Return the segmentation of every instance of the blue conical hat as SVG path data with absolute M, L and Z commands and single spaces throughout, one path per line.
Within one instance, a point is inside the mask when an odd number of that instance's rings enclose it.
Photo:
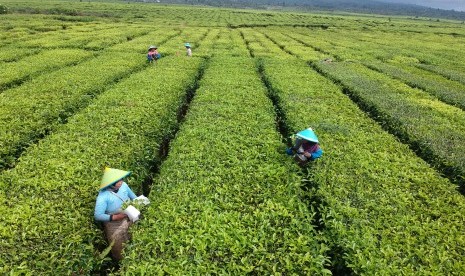
M 191 47 L 190 43 L 185 43 L 185 47 Z
M 308 129 L 303 130 L 297 133 L 296 136 L 302 139 L 304 139 L 311 142 L 315 142 L 317 143 L 319 142 L 317 137 L 315 133 L 312 128 L 308 128 Z
M 103 175 L 99 189 L 100 190 L 104 189 L 117 182 L 121 179 L 131 174 L 131 172 L 129 171 L 125 171 L 106 167 L 104 171 L 104 175 Z

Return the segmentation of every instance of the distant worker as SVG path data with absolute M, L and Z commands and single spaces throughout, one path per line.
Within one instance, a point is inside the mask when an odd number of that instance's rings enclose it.
M 136 196 L 127 184 L 122 180 L 131 174 L 132 172 L 109 168 L 105 168 L 104 174 L 101 183 L 98 196 L 96 200 L 94 215 L 95 220 L 99 222 L 103 222 L 105 235 L 109 244 L 114 243 L 111 249 L 111 254 L 114 260 L 119 261 L 122 259 L 121 252 L 123 248 L 123 244 L 130 239 L 128 231 L 129 227 L 132 223 L 127 216 L 121 209 L 124 202 L 135 199 Z
M 191 55 L 192 57 L 192 52 L 190 43 L 185 43 L 186 51 L 186 55 L 190 57 Z
M 301 131 L 296 134 L 297 138 L 293 147 L 286 149 L 286 153 L 289 155 L 293 155 L 295 159 L 301 166 L 306 165 L 308 161 L 312 161 L 322 156 L 323 152 L 319 145 L 319 141 L 315 133 L 312 128 L 308 128 Z
M 161 56 L 158 51 L 158 47 L 153 45 L 149 47 L 147 55 L 147 60 L 149 63 L 153 63 L 153 61 L 157 62 L 156 61 L 161 58 Z

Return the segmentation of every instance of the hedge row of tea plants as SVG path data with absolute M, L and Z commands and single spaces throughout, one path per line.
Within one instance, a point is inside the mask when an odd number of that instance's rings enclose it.
M 166 25 L 185 25 L 202 27 L 231 26 L 247 25 L 248 24 L 265 26 L 271 24 L 275 25 L 310 24 L 322 24 L 331 22 L 330 18 L 317 16 L 306 14 L 300 14 L 282 13 L 274 11 L 262 11 L 244 10 L 240 11 L 228 9 L 223 9 L 189 6 L 172 6 L 154 4 L 148 5 L 142 5 L 139 3 L 110 2 L 105 3 L 101 1 L 95 2 L 86 2 L 86 6 L 78 2 L 67 2 L 53 1 L 45 3 L 37 3 L 33 1 L 19 2 L 15 0 L 4 0 L 3 2 L 10 7 L 11 11 L 17 13 L 55 15 L 70 21 L 83 21 L 104 20 L 113 19 L 119 22 L 124 21 L 136 22 L 142 24 L 149 22 L 155 26 Z
M 435 64 L 447 68 L 463 69 L 463 64 L 465 60 L 463 53 L 465 50 L 464 44 L 465 40 L 460 36 L 436 34 L 427 35 L 423 34 L 416 34 L 406 33 L 401 36 L 397 34 L 390 36 L 388 40 L 380 39 L 379 36 L 375 38 L 378 46 L 382 50 L 393 47 L 406 56 L 415 57 L 424 63 L 429 64 Z
M 208 28 L 183 28 L 181 34 L 163 44 L 163 47 L 159 48 L 159 52 L 163 55 L 173 55 L 186 56 L 186 49 L 184 45 L 187 41 L 190 43 L 193 49 L 193 54 L 196 47 L 201 44 L 205 37 L 212 31 Z
M 37 48 L 29 50 L 27 55 L 24 54 L 24 49 L 16 47 L 17 46 L 5 46 L 7 47 L 2 47 L 0 51 L 0 61 L 3 67 L 7 62 L 14 62 L 26 57 L 39 53 L 42 50 Z
M 417 67 L 436 73 L 445 77 L 451 80 L 456 81 L 460 83 L 465 85 L 465 72 L 462 71 L 464 70 L 456 70 L 448 68 L 444 68 L 436 65 L 426 64 L 416 64 Z
M 397 77 L 410 85 L 417 86 L 438 95 L 451 93 L 443 90 L 452 90 L 452 94 L 458 94 L 458 91 L 463 90 L 462 85 L 449 81 L 443 79 L 439 76 L 425 71 L 407 67 L 407 64 L 416 66 L 423 69 L 434 72 L 451 80 L 458 81 L 464 83 L 463 79 L 457 71 L 449 68 L 448 64 L 442 64 L 441 67 L 434 65 L 428 65 L 420 62 L 435 63 L 437 58 L 427 51 L 432 47 L 426 49 L 426 53 L 423 45 L 413 47 L 413 45 L 406 46 L 404 42 L 401 46 L 392 43 L 387 46 L 382 44 L 378 34 L 369 34 L 353 32 L 349 34 L 345 34 L 335 29 L 323 32 L 314 30 L 310 31 L 302 28 L 295 28 L 296 32 L 287 32 L 284 38 L 279 33 L 284 31 L 276 27 L 271 33 L 270 29 L 266 29 L 267 36 L 284 48 L 289 46 L 293 48 L 293 54 L 305 60 L 313 61 L 312 57 L 304 56 L 302 57 L 300 53 L 308 47 L 320 41 L 324 41 L 327 45 L 320 49 L 339 57 L 344 60 L 354 60 L 369 63 L 373 62 L 377 65 L 382 66 L 388 62 L 392 64 L 384 66 L 384 72 Z M 392 34 L 383 36 L 383 40 L 391 41 Z M 460 51 L 453 46 L 456 55 L 460 55 Z M 444 100 L 455 102 L 454 100 L 449 100 L 450 97 L 444 96 Z M 297 45 L 295 41 L 298 41 L 304 45 Z M 428 43 L 434 45 L 431 41 L 425 41 Z M 403 76 L 402 72 L 410 76 Z M 288 41 L 291 36 L 294 40 Z M 439 60 L 444 61 L 444 57 Z M 395 67 L 400 67 L 397 71 Z M 393 67 L 389 70 L 388 71 L 388 67 Z M 408 69 L 408 73 L 404 71 Z M 366 38 L 368 35 L 370 39 Z
M 426 62 L 431 62 L 436 58 L 429 52 L 425 54 L 424 49 L 418 49 L 414 52 L 414 47 L 411 46 L 407 47 L 405 41 L 400 45 L 389 44 L 389 47 L 368 41 L 361 41 L 357 39 L 355 34 L 345 35 L 339 32 L 332 35 L 327 34 L 324 38 L 334 44 L 338 45 L 339 48 L 326 49 L 326 51 L 333 53 L 345 60 L 352 59 L 358 60 L 372 68 L 379 71 L 401 80 L 411 86 L 420 88 L 436 96 L 445 102 L 459 107 L 463 109 L 464 105 L 463 94 L 465 87 L 461 84 L 457 83 L 451 80 L 461 81 L 459 77 L 452 78 L 446 75 L 450 80 L 445 79 L 441 76 L 423 70 L 417 69 L 409 65 L 414 65 L 420 68 L 424 67 L 428 68 L 428 65 L 422 65 L 419 60 L 420 59 Z M 275 41 L 279 41 L 279 45 L 290 45 L 293 49 L 293 54 L 299 57 L 303 47 L 283 39 L 274 32 L 269 38 Z M 307 31 L 309 38 L 305 41 L 310 42 L 312 33 Z M 437 45 L 432 41 L 426 41 L 431 45 Z M 384 40 L 391 41 L 389 34 Z M 406 55 L 399 55 L 400 52 L 407 52 Z M 305 60 L 314 61 L 308 57 L 304 57 Z M 376 59 L 382 60 L 384 62 L 376 61 Z M 352 57 L 359 55 L 356 59 Z M 458 50 L 454 49 L 457 55 Z M 390 61 L 390 65 L 385 63 Z M 302 33 L 302 29 L 298 29 Z M 420 47 L 424 48 L 424 44 Z M 431 50 L 430 47 L 426 50 Z M 415 58 L 416 55 L 419 59 Z M 447 66 L 443 65 L 447 69 Z
M 147 26 L 143 26 L 123 24 L 112 24 L 103 29 L 91 30 L 86 30 L 82 31 L 75 29 L 64 30 L 46 35 L 42 35 L 38 38 L 14 43 L 18 47 L 32 48 L 36 47 L 43 48 L 80 48 L 88 50 L 101 50 L 115 44 L 121 43 L 130 40 L 135 37 L 147 34 L 151 29 Z
M 219 30 L 213 31 L 213 36 L 212 35 L 212 30 L 205 28 L 177 28 L 175 29 L 159 28 L 146 35 L 138 37 L 126 43 L 117 44 L 108 48 L 107 50 L 116 51 L 132 51 L 137 53 L 146 54 L 149 45 L 155 45 L 159 47 L 158 50 L 162 57 L 174 55 L 179 56 L 185 56 L 185 49 L 184 45 L 186 42 L 190 42 L 195 53 L 197 47 L 201 44 L 203 40 L 207 38 L 207 41 L 211 41 L 215 34 Z M 205 52 L 201 55 L 208 58 L 208 52 Z M 210 47 L 206 46 L 204 51 L 207 51 Z
M 332 55 L 341 60 L 353 60 L 367 62 L 378 60 L 400 67 L 399 71 L 405 70 L 405 64 L 410 64 L 435 73 L 454 81 L 465 84 L 465 78 L 461 71 L 463 71 L 463 63 L 458 59 L 465 50 L 457 39 L 446 36 L 438 38 L 438 34 L 429 34 L 424 37 L 416 35 L 402 33 L 399 39 L 399 33 L 383 32 L 372 32 L 356 31 L 346 32 L 342 30 L 332 29 L 328 31 L 320 31 L 295 28 L 295 32 L 286 32 L 286 34 L 307 46 L 317 48 L 321 51 Z M 424 71 L 411 69 L 409 73 L 409 80 L 403 80 L 412 85 L 420 85 L 424 89 L 436 94 L 438 90 L 445 90 L 440 88 L 443 84 L 451 90 L 457 90 L 460 85 L 446 81 L 435 75 Z M 294 47 L 293 54 L 298 55 L 302 47 Z M 443 56 L 445 51 L 450 52 L 447 57 Z M 426 80 L 427 85 L 423 81 L 426 77 L 434 80 Z M 443 45 L 447 45 L 446 50 Z M 307 60 L 312 59 L 303 57 Z M 441 43 L 437 44 L 439 39 Z
M 423 91 L 409 87 L 398 80 L 394 80 L 383 74 L 372 70 L 360 64 L 351 62 L 313 62 L 313 66 L 336 81 L 342 84 L 353 99 L 370 112 L 384 125 L 419 152 L 422 157 L 443 172 L 455 182 L 462 186 L 465 182 L 465 144 L 459 142 L 465 131 L 464 119 L 465 113 L 461 109 L 442 103 L 434 97 Z M 293 54 L 294 49 L 288 46 L 288 50 Z M 453 83 L 448 83 L 452 85 L 460 85 Z M 459 98 L 459 92 L 456 97 Z
M 176 128 L 178 111 L 186 99 L 186 92 L 195 84 L 202 60 L 170 57 L 159 61 L 157 65 L 132 75 L 104 93 L 89 106 L 71 118 L 69 122 L 25 152 L 14 169 L 5 171 L 0 175 L 0 193 L 3 199 L 0 205 L 2 216 L 0 227 L 1 242 L 0 247 L 0 274 L 61 275 L 89 275 L 98 273 L 100 266 L 105 260 L 102 250 L 107 246 L 103 240 L 103 233 L 93 222 L 93 211 L 98 189 L 104 166 L 134 171 L 128 182 L 136 193 L 141 193 L 140 184 L 149 177 L 152 164 L 159 162 L 158 151 L 164 137 L 170 135 Z M 154 84 L 153 75 L 157 76 L 158 82 Z
M 302 43 L 290 37 L 286 34 L 292 32 L 294 28 L 288 28 L 283 30 L 283 28 L 269 28 L 265 29 L 257 29 L 262 33 L 269 39 L 276 43 L 279 47 L 285 51 L 288 51 L 290 47 L 293 51 L 292 50 L 292 54 L 298 57 L 303 60 L 314 61 L 322 60 L 328 57 L 328 55 L 316 50 L 309 47 L 302 47 Z
M 142 54 L 144 54 L 143 58 L 145 61 L 145 54 L 147 53 L 149 45 L 153 45 L 161 47 L 159 51 L 162 55 L 165 47 L 165 44 L 178 36 L 182 34 L 182 30 L 175 28 L 166 29 L 164 28 L 158 28 L 145 35 L 138 37 L 124 43 L 121 43 L 110 46 L 107 50 L 115 51 L 132 52 Z
M 36 43 L 32 43 L 32 41 L 46 41 L 46 39 L 52 39 L 53 37 L 67 40 L 73 37 L 67 34 L 71 32 L 80 37 L 85 33 L 94 33 L 99 30 L 101 31 L 106 29 L 109 30 L 111 25 L 105 24 L 92 24 L 90 23 L 85 25 L 70 25 L 61 21 L 61 28 L 55 28 L 57 23 L 49 22 L 49 30 L 37 31 L 36 28 L 47 28 L 41 26 L 41 22 L 46 22 L 51 19 L 50 17 L 38 16 L 31 16 L 31 18 L 26 18 L 16 14 L 17 18 L 8 21 L 9 25 L 7 29 L 3 33 L 5 40 L 3 41 L 6 45 L 11 46 L 22 47 L 26 45 L 37 46 L 41 46 Z M 30 22 L 37 22 L 35 25 Z M 60 19 L 55 21 L 60 22 Z
M 378 32 L 374 32 L 369 34 L 361 30 L 352 29 L 349 34 L 345 33 L 342 29 L 338 29 L 334 28 L 327 31 L 317 30 L 310 31 L 303 28 L 296 28 L 295 32 L 289 33 L 289 36 L 303 43 L 308 46 L 316 47 L 323 51 L 330 53 L 342 60 L 373 60 L 374 58 L 382 60 L 387 60 L 405 50 L 399 48 L 395 45 L 391 45 L 391 47 L 387 47 L 384 45 L 379 45 L 380 38 L 386 39 L 390 39 L 392 35 L 389 31 L 382 34 Z M 369 40 L 373 38 L 373 42 Z
M 400 57 L 417 60 L 429 64 L 437 64 L 447 68 L 463 68 L 462 54 L 465 49 L 462 45 L 461 39 L 450 35 L 443 35 L 436 33 L 425 33 L 405 32 L 397 29 L 375 30 L 368 32 L 364 30 L 352 30 L 349 32 L 344 29 L 338 29 L 334 28 L 329 31 L 309 31 L 302 28 L 297 28 L 295 32 L 305 36 L 300 38 L 311 44 L 324 42 L 327 44 L 321 48 L 334 53 L 341 54 L 345 59 L 370 60 L 374 57 L 382 61 L 386 61 Z M 290 34 L 294 36 L 294 32 Z
M 355 272 L 374 274 L 385 271 L 391 271 L 395 274 L 418 271 L 440 271 L 445 262 L 451 263 L 444 271 L 460 270 L 461 255 L 463 251 L 460 248 L 464 241 L 457 227 L 463 219 L 457 206 L 463 206 L 463 199 L 454 189 L 453 185 L 439 176 L 425 164 L 411 153 L 405 145 L 400 144 L 382 130 L 351 103 L 334 84 L 308 69 L 305 62 L 277 59 L 275 52 L 278 47 L 269 41 L 261 40 L 261 46 L 269 51 L 254 50 L 264 53 L 263 69 L 269 86 L 274 92 L 286 120 L 286 126 L 292 133 L 310 126 L 318 129 L 326 153 L 323 159 L 311 167 L 308 177 L 311 198 L 318 192 L 315 202 L 323 202 L 320 207 L 322 219 L 327 228 L 325 237 L 332 246 L 333 265 L 336 271 L 342 267 L 348 267 Z M 442 212 L 450 215 L 443 220 L 452 222 L 439 231 L 444 234 L 438 239 L 449 241 L 438 252 L 444 256 L 435 256 L 436 246 L 427 241 L 418 248 L 414 247 L 420 239 L 416 237 L 418 232 L 425 233 L 423 240 L 437 230 L 437 224 L 445 222 L 418 223 L 424 219 L 437 219 Z M 416 201 L 413 218 L 419 220 L 410 228 L 404 229 L 404 225 L 410 222 L 403 217 L 411 210 L 410 202 L 412 198 Z M 398 217 L 385 215 L 380 216 L 383 210 L 389 212 L 396 210 Z M 390 243 L 391 235 L 410 238 L 405 243 L 397 237 Z M 415 268 L 415 263 L 429 263 L 419 268 Z M 424 196 L 433 194 L 432 199 L 425 200 Z M 400 256 L 405 256 L 398 262 L 391 262 Z M 394 233 L 390 232 L 390 226 L 398 230 Z M 448 255 L 447 252 L 451 246 L 455 246 Z M 342 263 L 340 257 L 347 255 Z M 408 214 L 407 219 L 412 219 L 412 214 Z M 428 264 L 434 264 L 433 268 L 428 268 Z M 383 185 L 382 190 L 376 185 Z M 373 206 L 379 207 L 372 211 Z M 385 269 L 392 265 L 390 270 Z
M 241 57 L 250 56 L 250 53 L 245 44 L 241 33 L 239 30 L 235 30 L 229 33 L 229 37 L 226 39 L 219 39 L 217 44 L 219 52 L 221 52 L 223 48 L 224 50 L 228 51 L 231 56 L 236 57 Z
M 108 30 L 103 33 L 91 34 L 92 40 L 81 47 L 87 50 L 94 50 L 96 51 L 105 49 L 112 45 L 115 45 L 129 41 L 140 36 L 148 34 L 151 30 L 151 28 L 147 26 L 132 25 L 128 27 L 126 26 L 121 26 L 119 29 L 115 30 L 114 29 Z
M 422 53 L 422 48 L 418 45 L 413 44 L 408 47 L 401 47 L 397 44 L 392 43 L 388 46 L 384 44 L 384 40 L 391 40 L 396 35 L 389 32 L 375 32 L 367 34 L 366 32 L 358 30 L 351 30 L 349 35 L 343 30 L 335 29 L 331 29 L 327 31 L 315 30 L 310 31 L 303 28 L 296 28 L 294 32 L 287 32 L 286 35 L 309 47 L 315 48 L 322 52 L 335 57 L 339 60 L 350 61 L 369 61 L 378 60 L 384 62 L 388 62 L 392 61 L 399 62 L 414 62 L 418 63 L 422 60 L 426 60 L 433 58 L 428 54 Z M 293 47 L 294 56 L 301 50 L 300 47 Z M 308 57 L 303 59 L 311 61 Z
M 303 28 L 298 28 L 295 33 L 290 33 L 289 35 L 307 45 L 313 45 L 321 40 L 325 42 L 320 43 L 320 50 L 337 56 L 339 60 L 364 61 L 380 60 L 386 62 L 393 58 L 402 57 L 411 59 L 418 62 L 418 59 L 411 55 L 414 53 L 419 53 L 418 45 L 414 45 L 409 49 L 404 49 L 395 44 L 390 44 L 390 48 L 382 43 L 384 39 L 390 40 L 397 35 L 391 31 L 387 32 L 373 31 L 368 34 L 363 30 L 351 30 L 350 34 L 345 33 L 343 30 L 334 28 L 329 32 L 318 31 L 312 32 L 305 31 Z
M 15 62 L 10 62 L 2 65 L 0 69 L 0 91 L 5 89 L 13 85 L 18 84 L 40 73 L 44 73 L 58 68 L 76 64 L 92 56 L 92 53 L 83 50 L 75 49 L 56 49 L 58 50 L 43 51 L 36 55 L 32 55 Z M 23 53 L 20 55 L 30 55 L 30 53 Z
M 329 261 L 325 255 L 326 246 L 318 242 L 312 223 L 313 213 L 302 203 L 299 185 L 298 168 L 283 155 L 284 148 L 276 129 L 274 108 L 254 67 L 253 60 L 243 57 L 231 57 L 227 48 L 222 52 L 218 45 L 189 109 L 186 119 L 171 146 L 169 156 L 162 166 L 159 177 L 155 179 L 150 196 L 152 202 L 141 221 L 132 231 L 133 239 L 125 250 L 121 273 L 129 275 L 152 274 L 234 274 L 331 274 L 324 266 Z
M 422 20 L 414 20 L 403 18 L 395 18 L 390 22 L 387 17 L 333 15 L 318 13 L 286 12 L 267 10 L 245 10 L 223 9 L 192 6 L 184 6 L 162 5 L 154 3 L 147 5 L 133 2 L 113 1 L 111 3 L 100 1 L 82 3 L 78 1 L 72 2 L 50 1 L 46 3 L 42 2 L 28 1 L 6 0 L 2 1 L 15 13 L 35 14 L 41 13 L 48 16 L 54 15 L 64 21 L 88 21 L 101 20 L 121 22 L 135 22 L 143 24 L 150 22 L 155 26 L 164 25 L 186 25 L 204 27 L 219 26 L 226 27 L 240 27 L 245 25 L 276 26 L 320 26 L 326 29 L 329 25 L 349 31 L 359 30 L 372 32 L 377 31 L 384 32 L 389 31 L 402 32 L 408 34 L 413 34 L 417 33 L 426 35 L 431 34 L 447 35 L 458 37 L 462 34 L 461 25 L 455 22 L 426 22 Z
M 390 64 L 378 62 L 363 62 L 370 68 L 386 74 L 394 78 L 402 81 L 410 86 L 419 88 L 435 96 L 444 102 L 458 107 L 465 111 L 465 85 L 447 79 L 438 75 L 418 68 L 413 66 L 402 64 Z
M 208 58 L 212 56 L 212 52 L 214 48 L 214 47 L 218 42 L 221 36 L 221 33 L 227 31 L 226 29 L 215 28 L 208 30 L 208 33 L 205 33 L 201 40 L 197 41 L 193 46 L 191 42 L 191 47 L 194 56 L 199 57 Z M 178 55 L 182 55 L 186 56 L 187 55 L 185 46 L 184 49 L 178 53 L 177 51 L 176 54 Z M 186 41 L 190 41 L 188 39 L 189 37 L 188 36 Z
M 109 47 L 111 51 L 101 52 L 96 58 L 73 67 L 61 69 L 52 73 L 39 76 L 19 87 L 5 91 L 0 97 L 0 102 L 5 107 L 0 112 L 0 124 L 3 128 L 0 132 L 1 144 L 0 155 L 2 159 L 0 163 L 0 170 L 14 166 L 16 159 L 25 148 L 50 132 L 56 125 L 66 122 L 67 118 L 81 108 L 88 104 L 95 96 L 103 91 L 110 85 L 128 74 L 145 66 L 145 56 L 141 53 L 147 51 L 146 47 L 151 44 L 154 36 L 158 38 L 161 45 L 175 36 L 180 32 L 164 32 L 160 30 L 139 38 L 139 44 L 144 38 L 146 43 L 139 45 L 139 49 L 131 53 L 124 53 L 120 51 L 131 51 L 131 48 L 117 47 Z M 116 45 L 134 44 L 128 42 Z M 34 94 L 29 93 L 34 90 Z
M 175 41 L 183 46 L 182 40 L 176 38 L 178 31 L 166 32 L 159 30 L 138 39 L 138 49 L 132 53 L 124 53 L 120 51 L 132 51 L 134 43 L 128 42 L 121 45 L 130 44 L 130 47 L 111 47 L 96 58 L 71 68 L 66 68 L 34 79 L 17 88 L 6 91 L 0 97 L 0 103 L 8 101 L 7 108 L 0 111 L 0 125 L 5 126 L 0 133 L 0 137 L 3 141 L 0 155 L 4 158 L 0 164 L 0 170 L 13 166 L 17 157 L 27 146 L 48 133 L 58 124 L 65 122 L 68 117 L 87 104 L 98 94 L 102 92 L 109 85 L 130 73 L 145 66 L 145 55 L 141 55 L 141 51 L 146 52 L 148 45 L 153 44 L 154 36 L 164 46 L 168 41 L 168 46 Z M 196 43 L 199 39 L 204 38 L 205 34 L 191 36 L 192 42 Z M 31 89 L 36 92 L 33 96 L 25 97 Z M 49 82 L 52 78 L 55 82 L 52 87 Z M 29 124 L 23 124 L 24 120 Z M 146 43 L 140 45 L 142 41 Z
M 52 17 L 46 17 L 39 15 L 31 15 L 10 14 L 0 16 L 0 46 L 6 46 L 15 42 L 27 40 L 36 35 L 45 35 L 50 32 L 60 31 L 67 28 L 71 28 L 74 24 L 62 21 Z
M 240 30 L 242 37 L 246 44 L 251 56 L 288 56 L 288 54 L 281 49 L 276 45 L 272 43 L 268 39 L 264 34 L 258 32 L 251 28 L 242 28 Z
M 7 90 L 0 94 L 0 141 L 0 170 L 13 165 L 18 154 L 31 143 L 44 136 L 58 125 L 66 121 L 68 117 L 91 102 L 95 96 L 107 89 L 112 84 L 131 73 L 142 68 L 145 64 L 140 59 L 140 55 L 136 53 L 127 53 L 111 52 L 99 56 L 76 66 L 64 68 L 35 78 L 18 87 Z
M 459 275 L 464 271 L 465 237 L 465 215 L 463 211 L 465 200 L 456 190 L 455 186 L 439 175 L 405 145 L 389 134 L 360 110 L 329 80 L 309 69 L 306 63 L 302 61 L 287 59 L 285 63 L 278 59 L 265 58 L 261 61 L 264 73 L 287 119 L 286 126 L 294 132 L 312 126 L 320 138 L 320 143 L 325 153 L 321 159 L 308 168 L 309 197 L 314 198 L 320 212 L 324 238 L 331 248 L 335 271 L 350 271 L 356 275 Z M 338 75 L 343 75 L 343 71 L 338 71 Z
M 422 157 L 441 169 L 450 177 L 459 183 L 464 184 L 465 180 L 465 143 L 461 142 L 465 133 L 465 112 L 458 108 L 445 104 L 423 91 L 409 87 L 399 81 L 390 78 L 383 74 L 369 69 L 362 65 L 353 63 L 313 63 L 316 68 L 340 83 L 346 88 L 348 93 L 383 124 L 399 137 L 411 145 L 414 149 L 419 151 Z
M 334 59 L 338 60 L 342 60 L 347 59 L 355 57 L 353 56 L 340 56 L 339 57 L 340 53 L 336 53 L 335 49 L 337 49 L 335 45 L 329 40 L 323 39 L 313 36 L 311 36 L 319 31 L 312 31 L 309 35 L 308 31 L 302 34 L 298 31 L 294 32 L 286 32 L 285 35 L 299 42 L 304 46 L 309 47 L 326 55 L 331 55 Z M 302 47 L 292 47 L 294 51 Z M 280 44 L 278 39 L 276 42 Z M 296 46 L 299 44 L 294 44 Z M 305 60 L 308 58 L 304 58 Z
M 425 69 L 431 66 L 421 64 L 418 59 L 411 57 L 396 54 L 397 48 L 390 48 L 390 57 L 386 57 L 386 51 L 382 48 L 377 48 L 376 45 L 365 42 L 353 43 L 354 38 L 337 35 L 338 39 L 334 41 L 340 48 L 324 49 L 345 60 L 351 59 L 359 60 L 370 68 L 379 71 L 402 81 L 410 86 L 419 88 L 430 93 L 446 103 L 456 106 L 463 109 L 465 105 L 464 97 L 465 86 L 455 81 L 460 81 L 460 77 L 452 78 L 446 75 L 446 79 L 438 72 L 432 73 L 418 68 L 426 67 Z M 289 37 L 282 37 L 278 33 L 274 32 L 266 36 L 281 46 L 284 50 L 292 48 L 292 54 L 305 60 L 312 61 L 316 61 L 312 57 L 301 55 L 302 49 L 309 49 L 303 45 L 311 46 L 302 40 L 300 45 L 294 41 L 289 41 Z M 294 38 L 299 35 L 293 34 Z M 312 40 L 307 37 L 306 41 Z M 407 48 L 411 50 L 412 46 Z M 376 59 L 384 60 L 383 62 Z M 360 57 L 354 58 L 358 55 Z

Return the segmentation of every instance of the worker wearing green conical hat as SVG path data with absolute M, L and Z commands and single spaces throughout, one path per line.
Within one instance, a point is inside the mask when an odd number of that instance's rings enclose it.
M 94 214 L 95 221 L 103 222 L 105 233 L 110 245 L 114 241 L 111 251 L 113 259 L 118 261 L 122 259 L 121 251 L 124 242 L 126 242 L 129 238 L 128 229 L 131 223 L 126 214 L 122 210 L 121 208 L 124 202 L 135 199 L 136 195 L 124 181 L 123 179 L 131 174 L 131 172 L 127 171 L 110 168 L 105 168 L 104 174 L 99 189 L 99 193 L 96 202 Z

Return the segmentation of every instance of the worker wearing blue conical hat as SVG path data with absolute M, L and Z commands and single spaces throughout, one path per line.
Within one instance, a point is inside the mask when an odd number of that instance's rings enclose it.
M 305 165 L 308 161 L 312 161 L 321 157 L 323 152 L 319 145 L 319 141 L 315 133 L 312 128 L 308 128 L 301 131 L 296 134 L 296 140 L 294 146 L 286 150 L 286 153 L 290 155 L 294 155 L 295 160 L 299 162 L 300 165 Z
M 112 168 L 105 168 L 104 174 L 101 181 L 94 211 L 94 217 L 96 221 L 103 223 L 106 236 L 109 244 L 114 243 L 111 250 L 112 257 L 117 261 L 122 259 L 121 253 L 123 245 L 129 238 L 128 230 L 131 223 L 127 215 L 123 212 L 121 208 L 124 202 L 135 199 L 137 197 L 134 193 L 123 179 L 131 174 L 131 172 Z
M 192 57 L 192 51 L 190 43 L 185 43 L 186 51 L 186 55 L 190 57 L 191 55 Z

